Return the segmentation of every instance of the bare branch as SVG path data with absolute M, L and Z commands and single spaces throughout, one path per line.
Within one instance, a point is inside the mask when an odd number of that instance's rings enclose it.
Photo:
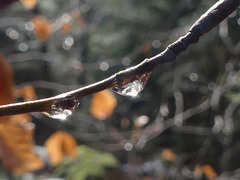
M 211 30 L 235 10 L 237 9 L 240 3 L 240 0 L 226 0 L 222 1 L 219 1 L 214 5 L 194 23 L 185 36 L 181 37 L 176 41 L 168 46 L 163 52 L 151 58 L 145 60 L 141 63 L 135 66 L 119 72 L 106 79 L 84 87 L 71 91 L 53 97 L 32 101 L 12 104 L 0 106 L 0 116 L 11 115 L 17 114 L 34 112 L 51 111 L 53 106 L 57 104 L 68 105 L 69 101 L 75 101 L 79 100 L 84 97 L 97 92 L 101 91 L 105 89 L 112 88 L 116 86 L 120 86 L 128 83 L 138 78 L 143 74 L 150 72 L 160 65 L 160 64 L 174 61 L 178 55 L 182 52 L 187 50 L 188 46 L 192 44 L 197 43 L 200 37 Z

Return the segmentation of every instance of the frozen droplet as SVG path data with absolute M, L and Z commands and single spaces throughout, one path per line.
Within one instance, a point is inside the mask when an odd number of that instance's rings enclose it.
M 125 85 L 120 86 L 118 85 L 112 88 L 115 92 L 121 95 L 128 96 L 136 97 L 138 94 L 138 93 L 142 91 L 144 87 L 147 82 L 147 81 L 151 74 L 151 71 L 150 73 L 146 73 L 140 76 L 138 79 L 134 80 L 131 82 L 125 84 L 123 83 L 125 82 L 120 82 Z
M 129 142 L 128 142 L 124 145 L 124 149 L 127 151 L 131 151 L 133 148 L 133 144 Z
M 67 98 L 65 99 L 56 101 L 55 104 L 53 104 L 50 111 L 43 112 L 43 114 L 44 114 L 51 118 L 57 119 L 64 120 L 69 116 L 70 116 L 76 107 L 77 107 L 78 103 L 79 102 L 72 98 Z

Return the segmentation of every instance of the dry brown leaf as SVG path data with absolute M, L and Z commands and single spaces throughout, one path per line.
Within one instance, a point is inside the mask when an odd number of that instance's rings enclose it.
M 20 0 L 21 3 L 28 8 L 34 8 L 36 6 L 37 0 Z
M 90 104 L 90 113 L 96 118 L 100 120 L 103 120 L 112 115 L 113 112 L 117 104 L 117 101 L 113 93 L 109 90 L 105 90 L 98 93 L 95 93 L 92 98 Z
M 35 27 L 35 33 L 38 39 L 42 41 L 47 40 L 52 34 L 52 27 L 51 23 L 47 21 L 44 17 L 40 16 L 39 16 L 32 18 L 32 21 Z
M 67 155 L 74 158 L 76 155 L 76 151 L 77 143 L 73 137 L 69 134 L 65 132 L 61 131 L 57 131 L 59 132 L 56 132 L 48 138 L 49 139 L 45 142 L 45 146 L 49 154 L 51 164 L 55 166 L 61 163 L 62 160 L 65 155 Z
M 34 149 L 33 135 L 34 131 L 34 126 L 31 122 L 31 116 L 27 114 L 20 114 L 20 115 L 0 117 L 0 157 L 2 164 L 8 169 L 20 173 L 30 172 L 41 169 L 44 165 L 39 157 L 35 154 Z M 13 77 L 11 68 L 4 57 L 0 53 L 0 104 L 6 104 L 10 103 L 15 102 L 14 92 L 15 90 L 15 86 L 13 82 Z M 29 87 L 28 86 L 27 90 L 31 89 L 31 93 L 35 94 L 34 90 Z M 24 87 L 21 93 L 26 94 L 30 94 L 25 92 Z M 31 99 L 33 97 L 31 94 Z M 30 97 L 30 95 L 27 96 Z
M 8 169 L 15 172 L 20 173 L 30 172 L 41 169 L 44 165 L 39 157 L 35 154 L 34 150 L 33 135 L 34 129 L 34 125 L 29 122 L 29 117 L 21 115 L 20 114 L 20 118 L 17 114 L 16 116 L 8 116 L 0 118 L 0 158 L 4 166 Z M 27 117 L 27 120 L 22 118 Z M 21 121 L 18 120 L 21 119 Z
M 2 54 L 0 54 L 0 105 L 6 104 L 14 102 L 13 91 L 14 93 L 14 88 L 13 77 L 11 68 L 9 64 Z
M 175 154 L 171 149 L 167 148 L 165 148 L 162 152 L 161 156 L 166 160 L 170 162 L 172 162 L 176 161 L 177 158 Z
M 24 85 L 23 87 L 19 88 L 16 89 L 14 93 L 14 97 L 16 98 L 18 97 L 22 97 L 25 98 L 23 99 L 27 101 L 31 100 L 35 100 L 36 98 L 36 94 L 34 88 L 30 85 Z
M 209 165 L 204 165 L 203 168 L 203 172 L 208 179 L 212 180 L 216 178 L 217 176 L 217 174 L 213 167 Z

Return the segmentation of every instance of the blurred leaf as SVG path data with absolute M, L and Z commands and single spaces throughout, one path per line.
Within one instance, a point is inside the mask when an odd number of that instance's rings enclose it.
M 212 166 L 208 165 L 204 165 L 203 168 L 203 172 L 208 179 L 212 180 L 216 178 L 217 176 L 217 174 L 215 170 L 214 170 Z
M 3 164 L 7 169 L 20 173 L 30 172 L 41 169 L 44 166 L 40 158 L 36 155 L 34 151 L 33 136 L 35 125 L 28 121 L 32 118 L 26 114 L 22 115 L 10 116 L 0 118 L 0 157 Z
M 3 55 L 0 54 L 0 105 L 6 104 L 14 102 L 13 91 L 14 93 L 14 86 L 13 79 L 12 70 L 10 66 L 6 60 Z
M 21 3 L 28 8 L 34 8 L 36 6 L 37 0 L 20 0 Z
M 34 144 L 33 135 L 35 127 L 33 123 L 31 123 L 31 116 L 27 114 L 20 114 L 20 115 L 0 117 L 0 158 L 3 164 L 7 169 L 20 173 L 30 172 L 41 169 L 44 165 L 39 157 L 35 154 L 34 149 Z M 14 102 L 14 97 L 16 89 L 13 82 L 13 77 L 11 68 L 4 57 L 0 54 L 0 104 L 6 104 Z M 35 99 L 35 92 L 32 86 L 24 86 L 21 90 L 17 90 L 19 96 L 23 95 L 25 99 L 26 98 L 30 99 Z
M 66 23 L 62 25 L 64 26 L 61 27 L 61 32 L 65 33 L 66 34 L 70 32 L 72 28 L 72 24 L 70 23 Z
M 48 139 L 45 143 L 45 147 L 46 147 L 50 157 L 50 161 L 53 165 L 57 166 L 56 165 L 60 164 L 63 159 L 64 156 L 67 155 L 73 157 L 77 156 L 76 155 L 76 153 L 75 149 L 77 145 L 77 143 L 73 137 L 69 134 L 65 132 L 61 131 L 57 131 L 59 132 L 56 132 L 48 138 Z
M 37 99 L 36 98 L 36 94 L 34 88 L 30 85 L 26 85 L 22 87 L 15 90 L 14 95 L 16 97 L 23 97 L 24 99 L 24 100 L 28 101 Z
M 161 156 L 166 160 L 170 162 L 174 162 L 177 158 L 175 154 L 171 149 L 167 148 L 165 148 L 162 152 Z
M 32 21 L 35 27 L 35 33 L 38 39 L 42 41 L 47 40 L 52 34 L 52 27 L 51 23 L 47 21 L 44 17 L 40 16 L 39 16 L 32 18 Z
M 102 91 L 93 95 L 93 96 L 90 103 L 90 113 L 96 118 L 100 120 L 106 119 L 107 117 L 111 116 L 117 104 L 117 101 L 114 95 L 111 91 L 107 90 L 103 90 L 105 91 Z
M 89 177 L 97 177 L 101 179 L 103 179 L 106 170 L 105 167 L 108 167 L 113 168 L 117 166 L 117 161 L 115 157 L 112 154 L 105 152 L 89 148 L 90 147 L 84 146 L 78 146 L 77 151 L 77 157 L 75 161 L 71 162 L 70 163 L 69 158 L 65 158 L 63 162 L 57 167 L 53 173 L 54 175 L 58 177 L 62 177 L 67 179 L 71 179 L 86 180 L 88 176 Z

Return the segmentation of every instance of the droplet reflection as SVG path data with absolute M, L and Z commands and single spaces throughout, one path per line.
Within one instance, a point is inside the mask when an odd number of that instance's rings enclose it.
M 122 86 L 116 86 L 113 88 L 112 89 L 117 93 L 121 95 L 135 97 L 137 96 L 139 92 L 141 92 L 144 88 L 145 84 L 146 84 L 149 77 L 150 77 L 151 73 L 146 73 L 142 75 L 137 79 Z

